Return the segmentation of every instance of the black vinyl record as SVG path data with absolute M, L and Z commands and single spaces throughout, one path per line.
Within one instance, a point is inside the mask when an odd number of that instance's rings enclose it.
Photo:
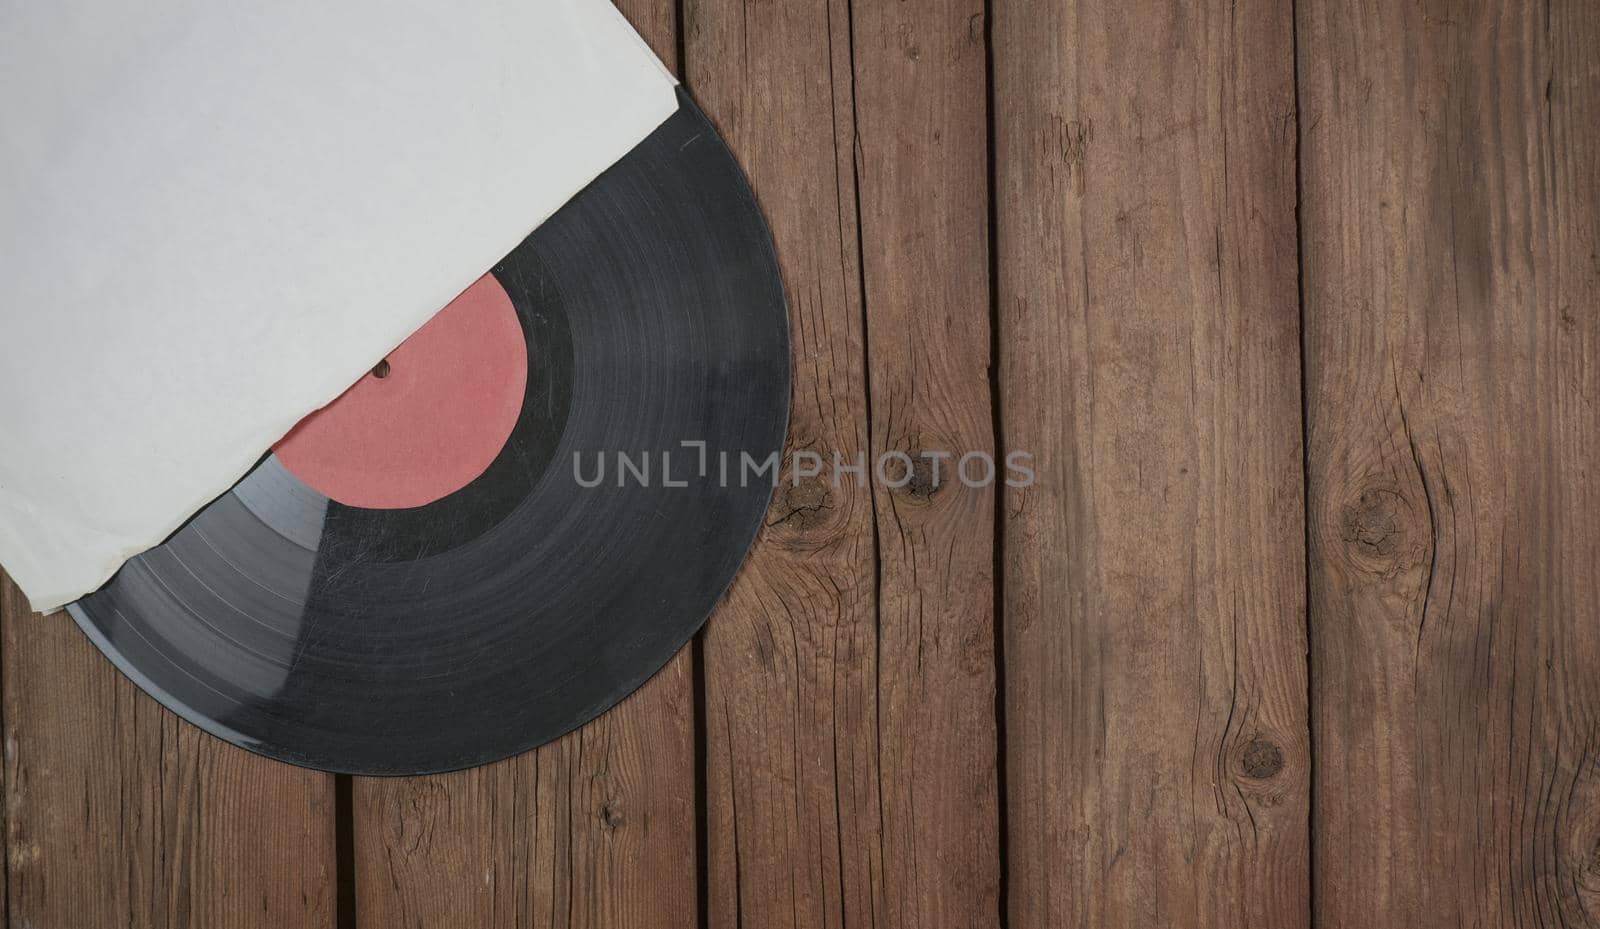
M 491 272 L 514 304 L 529 350 L 526 396 L 509 439 L 482 475 L 442 499 L 405 510 L 344 506 L 314 490 L 272 456 L 162 545 L 129 561 L 105 587 L 68 608 L 99 648 L 138 685 L 189 721 L 237 745 L 287 762 L 336 772 L 385 775 L 444 772 L 507 757 L 557 738 L 613 706 L 663 666 L 694 634 L 731 581 L 756 534 L 771 496 L 772 473 L 741 479 L 740 456 L 762 461 L 782 448 L 790 394 L 787 315 L 772 243 L 741 171 L 707 119 L 681 90 L 679 111 L 544 224 Z M 586 487 L 603 465 L 603 483 Z

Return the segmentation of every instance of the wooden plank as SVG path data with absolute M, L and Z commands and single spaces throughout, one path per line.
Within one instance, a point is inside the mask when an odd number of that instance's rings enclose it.
M 548 746 L 497 764 L 433 778 L 355 779 L 353 789 L 357 925 L 379 929 L 402 926 L 631 927 L 683 928 L 699 922 L 693 653 L 687 648 L 636 693 L 602 717 Z M 676 4 L 670 0 L 626 0 L 617 4 L 667 65 L 676 63 Z
M 995 456 L 991 382 L 987 57 L 983 0 L 859 0 L 851 5 L 856 106 L 856 148 L 868 342 L 869 408 L 874 456 L 897 452 L 907 456 L 884 469 L 891 480 L 873 487 L 879 549 L 878 731 L 885 910 L 874 923 L 908 928 L 998 926 L 1001 912 L 994 633 L 995 483 L 1004 476 Z
M 358 779 L 353 783 L 357 914 L 359 926 L 650 927 L 673 929 L 697 924 L 692 664 L 687 650 L 638 692 L 605 715 L 556 742 L 516 758 L 454 774 L 422 778 Z
M 20 592 L 0 574 L 0 625 L 3 629 L 3 691 L 8 914 L 14 927 L 215 927 L 219 929 L 331 927 L 336 922 L 333 777 L 269 761 L 222 742 L 181 721 L 132 686 L 92 645 L 65 613 L 30 614 Z
M 709 926 L 800 929 L 868 925 L 891 912 L 883 891 L 884 860 L 894 855 L 882 826 L 877 710 L 875 561 L 871 491 L 847 480 L 834 487 L 828 474 L 796 480 L 786 466 L 762 538 L 704 636 L 707 742 L 708 914 Z M 852 154 L 853 122 L 848 5 L 844 0 L 686 0 L 686 71 L 690 88 L 747 171 L 773 233 L 788 295 L 795 358 L 789 447 L 851 462 L 868 449 L 862 310 Z
M 1009 924 L 1012 929 L 1056 929 L 1063 926 L 1305 926 L 1308 922 L 1306 665 L 1295 217 L 1293 38 L 1289 4 L 1256 0 L 1150 5 L 1108 0 L 995 0 L 993 30 L 1001 408 L 1004 445 L 1035 455 L 1036 483 L 1005 496 L 1004 565 Z
M 1586 0 L 1477 5 L 1441 2 L 1390 4 L 1310 0 L 1299 4 L 1311 563 L 1317 918 L 1319 926 L 1600 926 L 1600 616 L 1596 612 L 1600 501 L 1593 475 L 1600 448 L 1600 153 L 1600 21 Z

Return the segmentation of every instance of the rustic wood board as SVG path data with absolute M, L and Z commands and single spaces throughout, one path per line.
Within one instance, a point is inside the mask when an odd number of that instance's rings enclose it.
M 607 714 L 562 739 L 520 757 L 463 772 L 424 778 L 355 779 L 354 791 L 356 921 L 362 927 L 424 926 L 547 927 L 658 927 L 670 929 L 697 924 L 697 901 L 692 680 L 687 652 L 632 697 Z
M 613 710 L 556 742 L 513 759 L 472 770 L 428 778 L 354 779 L 353 835 L 357 926 L 375 929 L 403 926 L 559 927 L 563 929 L 682 928 L 699 922 L 694 653 L 686 648 L 646 685 Z M 673 0 L 625 0 L 618 5 L 665 63 L 676 62 L 677 12 Z
M 762 537 L 704 637 L 708 921 L 710 926 L 813 929 L 867 924 L 884 911 L 881 780 L 878 750 L 875 558 L 871 490 L 817 476 L 796 482 L 785 467 Z M 852 148 L 848 5 L 842 0 L 794 0 L 780 3 L 686 0 L 685 64 L 688 86 L 744 166 L 773 232 L 790 307 L 794 376 L 788 448 L 852 461 L 868 449 L 864 339 Z
M 988 348 L 986 95 L 981 5 L 970 2 L 764 4 L 734 0 L 690 0 L 686 6 L 688 83 L 748 170 L 775 237 L 791 305 L 795 374 L 789 451 L 816 453 L 825 463 L 822 476 L 783 474 L 762 540 L 705 639 L 710 926 L 812 927 L 881 924 L 911 927 L 999 925 L 999 880 L 993 639 L 993 491 L 934 488 L 921 466 L 904 489 L 871 486 L 833 468 L 835 462 L 872 468 L 881 452 L 992 451 Z
M 1390 4 L 1302 0 L 1299 27 L 1309 479 L 1317 916 L 1319 926 L 1600 926 L 1600 622 L 1596 610 L 1600 515 L 1595 463 L 1600 452 L 1600 318 L 1600 20 L 1583 0 L 1483 5 L 1437 2 Z
M 982 0 L 876 0 L 850 4 L 855 103 L 854 139 L 867 335 L 872 468 L 892 452 L 904 454 L 873 475 L 878 558 L 877 727 L 885 908 L 874 924 L 903 927 L 998 927 L 1001 919 L 995 657 L 995 485 L 1005 476 L 995 448 L 989 367 L 991 347 L 986 33 Z
M 1293 42 L 1289 5 L 1256 0 L 1150 5 L 1107 0 L 1048 3 L 995 0 L 993 29 L 1001 431 L 1006 447 L 1034 454 L 1038 481 L 1005 494 L 1004 568 L 1009 927 L 1016 929 L 1092 926 L 1307 926 L 1307 726 L 1295 210 Z
M 3 696 L 7 914 L 13 927 L 87 927 L 259 929 L 330 928 L 335 922 L 334 778 L 257 757 L 191 727 L 140 692 L 101 655 L 65 613 L 33 614 L 11 581 L 0 573 L 0 631 L 3 635 Z

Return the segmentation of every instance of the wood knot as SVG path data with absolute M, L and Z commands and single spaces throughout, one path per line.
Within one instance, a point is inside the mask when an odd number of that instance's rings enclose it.
M 934 480 L 933 464 L 924 457 L 914 457 L 910 462 L 910 480 L 906 482 L 906 492 L 920 500 L 925 500 L 932 496 L 944 485 L 944 475 L 939 475 L 940 480 Z
M 602 804 L 600 815 L 601 822 L 606 831 L 614 832 L 620 829 L 626 823 L 620 804 L 615 801 L 608 800 Z
M 912 437 L 910 449 L 887 452 L 879 460 L 877 478 L 887 488 L 914 503 L 927 503 L 949 484 L 960 479 L 957 472 L 958 456 L 948 452 L 928 452 L 922 447 L 925 437 Z
M 833 542 L 848 529 L 858 494 L 864 499 L 871 466 L 864 453 L 850 454 L 839 452 L 826 455 L 804 445 L 786 454 L 776 482 L 765 525 L 767 541 L 795 551 L 814 551 Z
M 1558 869 L 1566 875 L 1581 904 L 1590 912 L 1600 911 L 1600 767 L 1581 765 L 1567 795 L 1569 802 L 1561 828 L 1564 833 Z
M 780 483 L 776 501 L 768 522 L 769 526 L 783 525 L 799 531 L 807 531 L 826 524 L 833 506 L 833 496 L 827 482 L 819 477 L 805 477 L 797 484 L 790 481 Z
M 1393 495 L 1379 492 L 1364 494 L 1358 506 L 1348 508 L 1345 515 L 1344 536 L 1346 541 L 1356 544 L 1375 554 L 1391 555 L 1404 535 L 1393 501 Z
M 910 473 L 903 489 L 906 494 L 916 500 L 925 501 L 929 499 L 942 488 L 949 478 L 948 467 L 939 469 L 939 473 L 935 474 L 935 462 L 918 451 L 910 453 L 911 462 Z
M 1257 738 L 1246 745 L 1242 757 L 1242 767 L 1246 775 L 1254 779 L 1263 780 L 1276 776 L 1284 768 L 1284 757 L 1280 748 L 1271 741 Z
M 1413 516 L 1410 505 L 1403 496 L 1391 489 L 1379 488 L 1366 490 L 1357 501 L 1344 507 L 1341 519 L 1341 537 L 1348 555 L 1358 563 L 1363 563 L 1376 570 L 1387 571 L 1399 566 L 1406 560 L 1412 546 L 1411 531 Z

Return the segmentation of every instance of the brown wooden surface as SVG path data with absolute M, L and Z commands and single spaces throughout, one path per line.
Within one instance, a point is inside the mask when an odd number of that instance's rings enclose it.
M 65 616 L 33 617 L 8 582 L 0 591 L 6 926 L 23 927 L 705 927 L 709 929 L 1600 926 L 1600 491 L 1594 490 L 1600 441 L 1600 17 L 1589 0 L 1503 3 L 1211 0 L 1182 4 L 1063 0 L 626 0 L 619 4 L 700 102 L 745 166 L 774 234 L 790 302 L 795 369 L 789 447 L 852 463 L 888 452 L 1031 452 L 1034 484 L 977 490 L 920 466 L 902 489 L 784 475 L 756 550 L 699 641 L 622 706 L 568 737 L 518 759 L 442 777 L 345 781 L 280 766 L 216 742 L 156 706 L 104 662 Z
M 335 823 L 333 777 L 278 764 L 234 747 L 191 727 L 138 691 L 100 655 L 64 611 L 42 616 L 29 612 L 19 590 L 0 574 L 0 619 L 3 653 L 7 916 L 16 929 L 213 927 L 217 929 L 326 929 L 335 925 Z
M 796 481 L 786 469 L 757 548 L 705 634 L 708 924 L 719 929 L 868 925 L 884 912 L 883 873 L 892 851 L 883 847 L 883 777 L 878 750 L 876 567 L 870 490 L 818 477 Z M 794 376 L 788 446 L 852 461 L 869 447 L 853 142 L 849 6 L 841 0 L 746 3 L 735 0 L 686 0 L 685 8 L 687 82 L 745 167 L 773 231 L 790 305 Z
M 459 926 L 618 927 L 683 927 L 697 923 L 697 898 L 692 680 L 687 652 L 610 714 L 553 743 L 517 758 L 472 770 L 427 778 L 356 779 L 354 786 L 356 925 L 363 927 Z
M 1294 159 L 1293 41 L 1287 6 L 1265 0 L 1149 6 L 1106 0 L 1051 4 L 999 0 L 994 22 L 1001 403 L 1005 444 L 1037 455 L 1038 483 L 1007 492 L 1004 546 L 1009 908 L 1011 929 L 1096 925 L 1294 927 L 1307 925 L 1307 733 Z
M 873 484 L 878 562 L 877 745 L 882 811 L 882 907 L 872 925 L 920 929 L 927 926 L 998 927 L 1001 919 L 994 628 L 994 487 L 968 487 L 956 473 L 969 453 L 994 454 L 989 322 L 990 284 L 985 22 L 982 0 L 858 0 L 851 5 L 856 164 L 866 320 L 871 455 L 902 452 L 913 462 L 908 474 L 891 465 L 887 476 L 904 487 Z M 982 462 L 969 462 L 968 474 L 983 476 Z
M 864 486 L 823 477 L 783 478 L 762 540 L 705 639 L 710 924 L 714 926 L 999 925 L 998 821 L 994 729 L 992 491 L 967 491 L 949 479 L 938 489 L 921 472 L 902 490 Z M 987 185 L 982 9 L 973 2 L 749 4 L 696 0 L 686 5 L 688 81 L 747 169 L 773 230 L 790 298 L 796 362 L 789 447 L 871 467 L 883 451 L 992 451 L 988 358 Z
M 1593 2 L 1382 4 L 1305 0 L 1299 6 L 1311 544 L 1313 727 L 1318 750 L 1315 851 L 1319 926 L 1600 926 L 1600 615 L 1596 609 L 1600 522 L 1596 456 L 1600 451 L 1600 336 L 1595 313 L 1600 280 L 1600 24 Z

